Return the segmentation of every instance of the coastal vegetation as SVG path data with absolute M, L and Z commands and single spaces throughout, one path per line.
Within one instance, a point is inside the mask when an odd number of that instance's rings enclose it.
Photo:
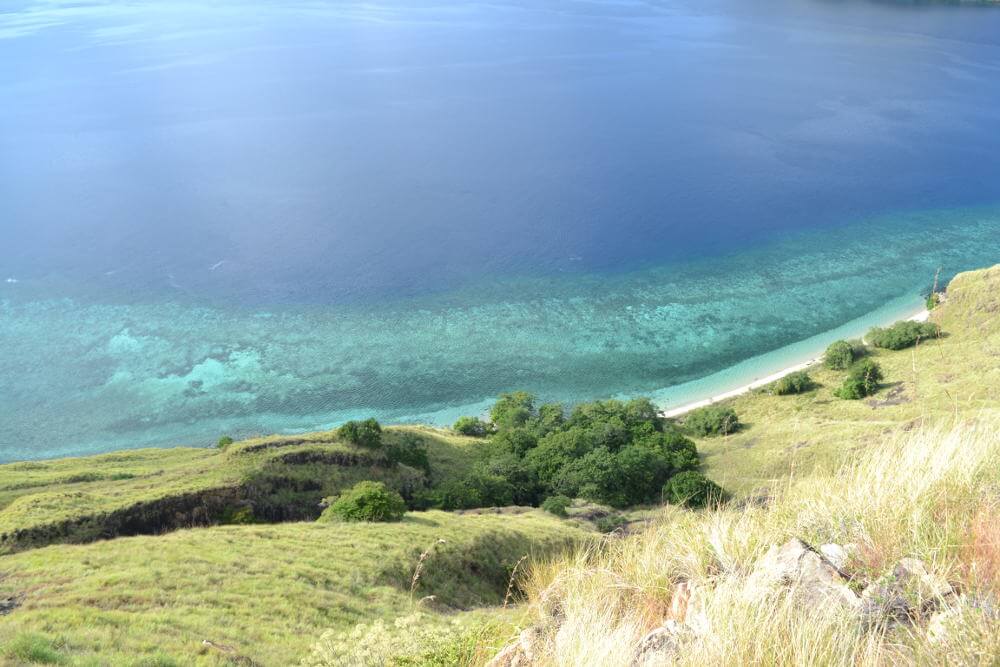
M 882 370 L 878 363 L 871 359 L 863 359 L 850 367 L 847 376 L 842 384 L 834 393 L 839 398 L 850 400 L 857 400 L 871 395 L 875 393 L 884 377 Z
M 524 637 L 543 637 L 542 655 L 565 664 L 625 664 L 648 634 L 674 619 L 684 648 L 674 658 L 694 664 L 740 664 L 751 654 L 772 665 L 818 656 L 828 664 L 892 664 L 900 655 L 925 656 L 928 664 L 996 654 L 997 622 L 972 603 L 996 588 L 994 487 L 1000 407 L 1000 267 L 956 276 L 931 321 L 944 332 L 903 351 L 869 347 L 847 369 L 809 368 L 810 390 L 780 396 L 770 386 L 675 420 L 661 419 L 649 401 L 596 401 L 565 410 L 520 392 L 500 397 L 476 438 L 429 427 L 368 425 L 352 431 L 255 438 L 212 449 L 133 450 L 82 458 L 0 465 L 0 615 L 0 662 L 121 665 L 348 664 L 362 656 L 387 656 L 398 664 L 483 664 Z M 960 594 L 917 606 L 908 626 L 879 615 L 826 617 L 818 604 L 802 609 L 784 588 L 769 589 L 767 603 L 743 599 L 770 548 L 796 548 L 796 538 L 811 548 L 829 544 L 849 552 L 847 589 L 859 599 L 895 600 L 893 589 L 862 591 L 889 581 L 900 563 L 912 558 Z M 364 484 L 406 511 L 395 521 L 315 520 Z M 874 396 L 836 401 L 836 392 L 860 367 L 863 387 L 874 365 L 881 371 Z M 700 634 L 699 614 L 669 617 L 674 601 L 688 603 L 685 590 L 701 590 L 709 632 Z M 960 629 L 932 642 L 931 628 L 955 622 Z M 546 625 L 544 609 L 562 609 L 558 624 Z M 875 635 L 857 620 L 871 618 Z
M 919 322 L 907 320 L 898 322 L 887 328 L 874 328 L 867 334 L 867 340 L 876 347 L 894 350 L 898 350 L 913 346 L 922 340 L 927 340 L 940 335 L 935 323 L 929 322 Z
M 739 418 L 732 407 L 724 405 L 712 405 L 694 410 L 687 414 L 683 420 L 683 427 L 693 435 L 702 437 L 728 435 L 737 431 L 740 427 Z
M 796 371 L 784 376 L 775 382 L 772 390 L 775 395 L 782 395 L 799 394 L 808 391 L 815 386 L 807 371 Z
M 857 356 L 855 346 L 850 342 L 843 340 L 838 340 L 831 344 L 827 349 L 823 357 L 824 365 L 828 368 L 835 370 L 846 370 L 853 363 Z
M 319 518 L 320 521 L 330 521 L 334 520 L 379 522 L 398 521 L 402 518 L 406 510 L 405 500 L 398 493 L 388 488 L 383 482 L 361 481 L 334 499 L 327 499 L 323 502 L 328 505 Z

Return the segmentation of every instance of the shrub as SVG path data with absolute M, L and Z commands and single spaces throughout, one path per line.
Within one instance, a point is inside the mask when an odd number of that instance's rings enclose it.
M 12 664 L 62 664 L 66 662 L 66 658 L 58 651 L 54 642 L 44 635 L 23 633 L 18 635 L 2 646 L 2 655 L 14 661 Z
M 926 302 L 926 306 L 927 310 L 933 310 L 936 306 L 940 304 L 940 294 L 936 292 L 932 292 L 927 298 Z
M 514 392 L 501 394 L 497 401 L 491 409 L 490 416 L 492 422 L 498 429 L 522 426 L 534 417 L 534 396 L 528 392 L 518 391 Z
M 542 504 L 541 507 L 544 511 L 563 518 L 567 517 L 567 509 L 571 504 L 571 499 L 564 495 L 556 495 L 548 497 Z
M 662 497 L 669 502 L 690 507 L 702 507 L 720 502 L 724 499 L 724 492 L 719 486 L 699 472 L 695 471 L 686 471 L 674 475 L 663 488 Z
M 397 521 L 404 515 L 406 508 L 403 498 L 396 492 L 388 488 L 382 482 L 362 481 L 341 495 L 325 509 L 320 518 L 323 522 L 335 520 L 380 522 Z
M 628 523 L 627 521 L 623 516 L 613 513 L 599 518 L 595 522 L 595 527 L 602 533 L 611 533 Z
M 486 435 L 488 431 L 488 424 L 477 418 L 468 416 L 462 416 L 454 423 L 453 430 L 463 435 L 475 437 L 481 437 Z
M 370 418 L 360 422 L 356 421 L 349 421 L 343 424 L 337 431 L 338 436 L 349 442 L 358 446 L 369 448 L 378 448 L 381 444 L 381 435 L 382 431 L 381 426 L 377 420 Z
M 911 321 L 900 321 L 887 328 L 874 328 L 867 334 L 867 340 L 876 347 L 894 350 L 898 350 L 913 346 L 920 340 L 936 337 L 938 333 L 937 327 L 932 323 Z
M 732 408 L 721 406 L 707 406 L 688 413 L 683 425 L 692 433 L 698 436 L 709 436 L 726 435 L 739 429 L 740 423 L 738 417 Z
M 383 447 L 387 458 L 390 463 L 406 465 L 430 473 L 430 466 L 426 444 L 420 436 L 412 433 L 405 433 L 395 442 L 387 444 Z
M 834 391 L 834 395 L 840 398 L 848 400 L 856 400 L 874 394 L 883 378 L 881 367 L 873 360 L 865 359 L 852 366 L 842 386 Z
M 813 387 L 813 383 L 807 372 L 803 371 L 798 371 L 789 374 L 779 379 L 773 386 L 773 393 L 777 395 L 782 395 L 799 394 L 809 390 Z
M 827 349 L 824 355 L 824 365 L 828 368 L 836 370 L 846 370 L 854 361 L 857 355 L 855 348 L 852 344 L 844 340 L 838 340 L 831 344 Z
M 217 442 L 217 448 L 224 449 L 230 445 L 234 442 L 233 438 L 227 435 L 219 438 Z

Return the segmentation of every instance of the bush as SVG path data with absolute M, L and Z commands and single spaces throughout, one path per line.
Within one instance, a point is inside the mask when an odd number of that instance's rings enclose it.
M 662 497 L 670 503 L 684 505 L 690 507 L 702 507 L 720 502 L 724 499 L 724 492 L 719 486 L 699 472 L 695 471 L 685 471 L 672 476 L 662 490 Z
M 463 435 L 475 437 L 481 437 L 486 435 L 488 431 L 488 424 L 477 418 L 468 416 L 462 416 L 454 423 L 453 430 Z
M 17 635 L 3 646 L 1 655 L 12 660 L 12 664 L 62 664 L 66 662 L 66 658 L 59 652 L 54 642 L 44 635 L 23 633 Z
M 497 401 L 492 408 L 490 414 L 491 421 L 499 429 L 521 426 L 525 424 L 534 417 L 534 396 L 527 392 L 520 391 L 501 394 Z
M 430 473 L 430 466 L 426 444 L 420 436 L 412 433 L 404 433 L 397 442 L 387 444 L 383 447 L 387 458 L 390 463 L 406 465 Z
M 854 361 L 857 355 L 855 348 L 850 342 L 843 340 L 838 340 L 831 344 L 827 349 L 824 355 L 824 365 L 828 368 L 835 370 L 846 370 Z
M 803 371 L 797 371 L 784 376 L 774 383 L 772 392 L 776 395 L 784 395 L 799 394 L 809 390 L 813 387 L 813 383 L 807 372 Z
M 613 513 L 599 518 L 595 522 L 595 527 L 602 533 L 610 533 L 615 531 L 627 524 L 627 520 L 623 516 Z
M 233 438 L 227 435 L 228 436 L 221 436 L 217 442 L 217 448 L 224 449 L 230 445 L 234 442 Z
M 571 499 L 564 495 L 556 495 L 548 497 L 542 504 L 541 508 L 545 511 L 559 517 L 567 518 L 567 509 L 571 504 Z
M 913 346 L 920 340 L 936 337 L 938 333 L 937 327 L 932 323 L 911 321 L 900 321 L 887 328 L 874 328 L 867 334 L 867 340 L 876 347 L 894 350 L 898 350 Z
M 690 412 L 684 420 L 684 426 L 692 433 L 698 436 L 709 436 L 726 435 L 737 431 L 741 425 L 733 408 L 720 406 L 707 406 Z
M 932 292 L 927 298 L 926 302 L 926 306 L 927 310 L 932 310 L 941 303 L 940 294 L 936 292 Z
M 840 398 L 848 400 L 858 400 L 876 392 L 884 376 L 880 367 L 874 360 L 866 359 L 852 366 L 846 379 L 841 387 L 834 391 L 834 395 Z
M 388 488 L 382 482 L 362 481 L 340 496 L 324 510 L 320 518 L 323 522 L 334 520 L 380 522 L 399 521 L 407 510 L 403 498 L 396 492 Z
M 382 430 L 378 421 L 372 418 L 360 422 L 351 420 L 345 423 L 339 428 L 337 432 L 338 436 L 347 441 L 358 446 L 369 448 L 378 448 L 381 444 L 381 436 Z

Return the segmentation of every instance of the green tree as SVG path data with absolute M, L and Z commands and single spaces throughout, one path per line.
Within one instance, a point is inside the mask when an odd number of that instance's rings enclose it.
M 831 344 L 827 349 L 824 355 L 824 365 L 828 368 L 835 370 L 844 370 L 850 367 L 857 355 L 855 348 L 850 342 L 843 340 L 838 340 Z
M 662 493 L 663 499 L 671 503 L 683 505 L 690 507 L 702 507 L 720 502 L 724 499 L 724 492 L 719 486 L 698 471 L 685 471 L 672 476 L 663 488 Z
M 834 391 L 834 395 L 842 399 L 855 400 L 863 398 L 876 392 L 883 377 L 882 369 L 873 359 L 864 359 L 851 367 L 841 387 Z
M 358 446 L 369 448 L 378 448 L 381 444 L 381 437 L 382 431 L 381 426 L 378 421 L 373 418 L 370 418 L 363 421 L 349 421 L 343 424 L 338 430 L 338 436 L 347 441 Z
M 772 392 L 776 395 L 782 395 L 799 394 L 810 390 L 814 385 L 812 380 L 806 371 L 797 371 L 784 376 L 774 383 Z
M 382 482 L 362 481 L 338 497 L 325 509 L 320 518 L 321 521 L 332 521 L 336 520 L 351 521 L 386 522 L 400 520 L 405 513 L 406 507 L 404 500 L 398 493 L 388 488 Z
M 489 429 L 489 425 L 477 418 L 469 416 L 463 416 L 458 418 L 452 429 L 463 435 L 475 437 L 481 437 L 486 435 Z
M 687 414 L 683 423 L 685 428 L 695 435 L 704 437 L 708 436 L 727 435 L 738 430 L 740 426 L 739 418 L 731 407 L 711 405 L 694 410 Z
M 894 350 L 898 350 L 913 346 L 922 340 L 938 337 L 938 330 L 936 325 L 930 322 L 919 322 L 907 320 L 898 322 L 887 328 L 881 328 L 877 327 L 870 330 L 866 338 L 870 343 L 876 347 Z
M 535 398 L 532 394 L 522 391 L 501 394 L 489 413 L 491 420 L 497 429 L 506 429 L 525 425 L 535 416 L 534 407 Z
M 568 516 L 567 509 L 571 504 L 571 499 L 564 495 L 554 495 L 545 499 L 541 506 L 543 510 L 557 516 L 564 518 Z

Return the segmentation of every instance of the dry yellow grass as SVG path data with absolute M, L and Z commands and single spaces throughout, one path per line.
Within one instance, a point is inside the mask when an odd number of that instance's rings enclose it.
M 833 606 L 802 607 L 785 594 L 754 601 L 744 596 L 748 575 L 769 546 L 797 537 L 811 543 L 857 544 L 852 570 L 873 579 L 904 557 L 917 557 L 966 595 L 988 595 L 998 590 L 1000 517 L 1000 419 L 984 417 L 895 433 L 835 474 L 790 482 L 767 507 L 725 507 L 698 513 L 667 509 L 648 532 L 578 553 L 575 557 L 534 568 L 532 586 L 536 611 L 551 606 L 556 595 L 563 617 L 562 623 L 549 624 L 547 649 L 539 664 L 585 666 L 629 665 L 640 637 L 667 618 L 671 594 L 680 581 L 695 583 L 704 593 L 709 633 L 692 637 L 680 650 L 676 665 L 811 665 L 996 664 L 1000 659 L 1000 616 L 968 609 L 961 613 L 944 641 L 931 642 L 922 624 L 889 631 L 865 630 L 856 617 Z

